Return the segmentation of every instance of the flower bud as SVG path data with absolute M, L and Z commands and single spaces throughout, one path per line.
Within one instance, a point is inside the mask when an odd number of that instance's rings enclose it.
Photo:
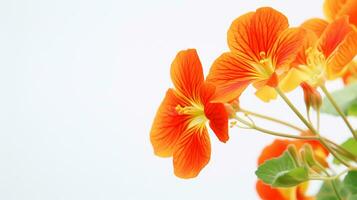
M 322 102 L 322 98 L 320 94 L 317 90 L 317 89 L 313 87 L 306 83 L 302 83 L 301 85 L 303 89 L 304 94 L 304 98 L 307 109 L 309 110 L 310 108 L 311 107 L 316 110 L 318 110 L 321 106 Z

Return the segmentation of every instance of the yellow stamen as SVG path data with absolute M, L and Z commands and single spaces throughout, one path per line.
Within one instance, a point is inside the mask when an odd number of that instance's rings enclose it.
M 190 117 L 190 121 L 188 127 L 189 128 L 197 127 L 199 128 L 203 128 L 208 120 L 204 112 L 204 106 L 201 104 L 196 103 L 192 103 L 192 105 L 183 107 L 179 105 L 176 106 L 176 111 L 181 115 L 189 115 Z
M 306 58 L 307 66 L 302 66 L 301 69 L 306 72 L 309 76 L 309 78 L 307 81 L 310 85 L 314 86 L 318 86 L 324 83 L 326 79 L 326 60 L 322 52 L 321 52 L 316 48 L 309 47 L 305 52 L 307 57 Z

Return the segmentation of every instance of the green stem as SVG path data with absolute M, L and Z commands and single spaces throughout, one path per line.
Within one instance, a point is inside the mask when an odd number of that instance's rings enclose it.
M 324 138 L 320 136 L 320 135 L 317 131 L 304 117 L 292 103 L 287 97 L 279 88 L 275 88 L 277 92 L 282 98 L 290 108 L 299 118 L 306 126 L 307 128 L 311 130 L 312 133 L 318 137 L 318 139 L 325 148 L 338 160 L 347 167 L 351 167 L 352 166 L 348 163 L 335 152 L 329 145 L 325 140 Z
M 324 85 L 322 85 L 321 88 L 324 93 L 328 99 L 335 109 L 339 114 L 347 126 L 348 128 L 351 132 L 354 138 L 357 140 L 357 134 L 354 130 L 352 126 L 349 122 L 345 114 L 344 113 L 337 104 L 333 97 L 332 96 Z
M 251 128 L 259 131 L 265 133 L 275 136 L 290 138 L 296 139 L 313 140 L 319 140 L 319 138 L 315 136 L 305 136 L 293 135 L 282 133 L 277 132 L 262 128 L 262 127 L 257 126 L 254 124 L 250 123 L 250 122 L 245 120 L 240 117 L 236 116 L 235 119 L 238 121 Z
M 254 116 L 259 118 L 264 119 L 281 124 L 287 126 L 300 132 L 303 132 L 304 130 L 292 124 L 285 121 L 268 116 L 251 111 L 240 108 L 239 111 L 240 111 L 246 114 Z
M 336 197 L 340 200 L 342 200 L 342 198 L 338 190 L 336 183 L 336 179 L 331 180 L 330 182 L 332 186 Z

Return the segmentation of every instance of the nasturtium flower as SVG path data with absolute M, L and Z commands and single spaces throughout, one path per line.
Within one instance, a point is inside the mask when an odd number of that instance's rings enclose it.
M 228 102 L 237 98 L 245 89 L 251 83 L 257 90 L 256 95 L 264 101 L 276 98 L 276 93 L 274 88 L 280 85 L 280 80 L 283 80 L 287 73 L 290 65 L 303 42 L 305 34 L 305 30 L 301 28 L 289 28 L 288 19 L 281 13 L 272 8 L 266 7 L 256 9 L 256 12 L 250 12 L 239 17 L 232 23 L 227 33 L 230 52 L 223 53 L 213 64 L 207 79 L 217 86 L 217 95 L 213 100 L 219 102 Z M 286 85 L 282 86 L 282 90 L 288 91 L 293 89 L 299 85 L 299 80 L 300 76 L 295 76 L 293 72 L 289 76 L 289 81 L 281 81 Z
M 324 85 L 326 80 L 332 80 L 342 76 L 346 71 L 348 65 L 356 55 L 357 51 L 357 29 L 350 24 L 347 16 L 343 16 L 330 23 L 327 22 L 321 19 L 312 19 L 302 24 L 302 27 L 308 29 L 304 43 L 298 55 L 292 65 L 300 70 L 304 81 L 312 87 L 318 87 Z
M 314 31 L 319 38 L 329 23 L 332 23 L 339 18 L 348 16 L 351 26 L 357 27 L 357 0 L 325 0 L 323 8 L 325 16 L 326 16 L 326 20 L 317 18 L 314 18 L 306 21 L 302 26 L 306 28 Z M 343 70 L 338 70 L 337 73 L 333 74 L 332 78 L 338 77 L 342 75 L 343 80 L 345 84 L 352 82 L 357 79 L 357 61 L 353 60 L 349 64 L 341 63 L 340 64 L 341 69 L 343 64 Z M 351 44 L 349 45 L 357 44 L 356 39 L 349 39 Z M 340 59 L 341 60 L 345 59 L 343 54 Z M 345 49 L 352 48 L 354 47 L 349 47 L 346 45 Z M 357 37 L 355 36 L 348 36 L 351 37 Z
M 258 159 L 258 165 L 260 165 L 267 160 L 281 156 L 286 149 L 287 149 L 289 145 L 295 145 L 298 150 L 306 143 L 310 144 L 314 152 L 315 158 L 323 165 L 327 166 L 326 159 L 328 155 L 328 151 L 317 141 L 310 140 L 306 141 L 298 140 L 286 140 L 276 139 L 269 145 L 264 148 L 261 154 Z M 286 188 L 274 188 L 264 183 L 260 180 L 258 180 L 256 186 L 257 191 L 262 200 L 312 200 L 316 198 L 306 195 L 306 191 L 308 187 L 308 182 L 302 183 L 294 187 Z M 311 134 L 308 132 L 304 133 L 301 135 Z
M 201 63 L 195 49 L 189 49 L 178 53 L 171 66 L 171 78 L 174 85 L 174 89 L 169 89 L 157 112 L 151 129 L 150 138 L 155 154 L 162 157 L 173 157 L 174 172 L 176 176 L 183 178 L 192 178 L 197 176 L 202 169 L 210 160 L 211 149 L 210 140 L 206 126 L 207 122 L 211 128 L 221 142 L 225 142 L 229 139 L 228 132 L 228 115 L 223 103 L 212 103 L 210 102 L 215 92 L 215 86 L 209 83 L 205 82 Z

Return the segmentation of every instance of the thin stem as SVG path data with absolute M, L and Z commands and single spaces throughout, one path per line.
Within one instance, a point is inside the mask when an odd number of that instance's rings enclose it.
M 336 179 L 331 180 L 330 182 L 332 186 L 336 197 L 340 200 L 342 200 L 342 198 L 338 190 L 336 183 Z
M 342 158 L 333 150 L 325 140 L 326 139 L 322 138 L 315 128 L 310 124 L 298 110 L 287 97 L 279 88 L 275 88 L 277 92 L 291 109 L 299 118 L 306 126 L 306 127 L 310 129 L 313 134 L 318 136 L 318 138 L 321 143 L 333 156 L 343 164 L 348 167 L 351 167 L 351 165 Z
M 285 121 L 268 116 L 251 111 L 240 108 L 240 111 L 246 114 L 254 116 L 259 118 L 264 119 L 281 124 L 287 126 L 300 132 L 301 132 L 305 131 L 303 129 L 298 127 L 298 126 L 292 124 Z
M 324 85 L 322 85 L 321 88 L 324 93 L 337 112 L 338 112 L 341 117 L 351 132 L 354 138 L 357 140 L 357 134 L 354 130 L 352 126 L 349 122 L 345 114 L 344 113 L 337 104 L 333 97 L 332 96 Z
M 299 118 L 306 126 L 308 128 L 316 135 L 318 135 L 317 131 L 314 128 L 304 117 L 297 109 L 287 97 L 279 88 L 276 88 L 277 93 L 278 93 L 290 108 Z
M 245 120 L 240 117 L 236 116 L 235 119 L 238 121 L 251 128 L 259 131 L 265 133 L 276 136 L 290 138 L 298 139 L 311 140 L 319 140 L 318 137 L 314 136 L 305 136 L 293 135 L 282 133 L 277 132 L 266 129 L 263 128 L 249 122 Z

